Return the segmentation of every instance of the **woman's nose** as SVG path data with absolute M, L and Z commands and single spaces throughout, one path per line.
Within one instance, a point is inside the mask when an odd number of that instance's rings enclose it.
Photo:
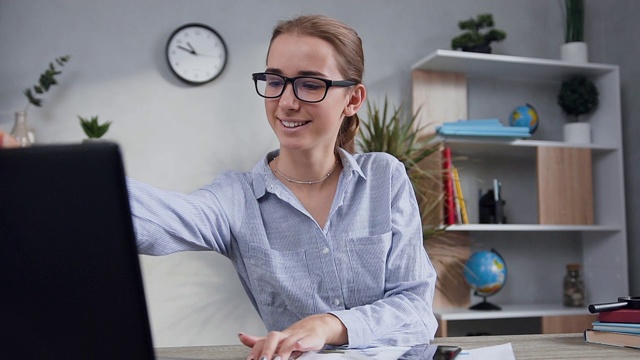
M 288 108 L 295 107 L 298 105 L 298 100 L 294 92 L 293 84 L 289 83 L 284 85 L 286 86 L 285 87 L 283 92 L 280 98 L 280 105 Z

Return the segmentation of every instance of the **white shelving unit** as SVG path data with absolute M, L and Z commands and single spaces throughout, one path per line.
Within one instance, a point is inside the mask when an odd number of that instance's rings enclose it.
M 462 320 L 481 320 L 492 319 L 515 318 L 529 318 L 534 317 L 557 316 L 582 315 L 588 314 L 588 308 L 568 308 L 560 306 L 556 304 L 507 304 L 502 306 L 502 311 L 478 311 L 466 309 L 455 309 L 457 308 L 439 310 L 439 315 L 440 319 L 449 321 Z
M 505 258 L 509 273 L 506 287 L 488 300 L 504 307 L 503 311 L 478 312 L 462 308 L 443 308 L 434 310 L 441 321 L 465 321 L 483 319 L 587 315 L 587 310 L 562 307 L 562 280 L 567 262 L 582 263 L 588 303 L 615 301 L 618 296 L 628 295 L 627 239 L 624 200 L 619 69 L 617 65 L 597 64 L 574 64 L 556 60 L 438 50 L 413 65 L 414 93 L 414 109 L 425 109 L 421 122 L 433 126 L 443 122 L 467 118 L 499 118 L 507 125 L 508 114 L 516 106 L 533 100 L 541 118 L 539 129 L 532 139 L 507 141 L 476 138 L 443 138 L 452 151 L 455 165 L 459 168 L 463 190 L 471 224 L 447 226 L 447 231 L 468 233 L 473 242 L 472 249 L 496 247 Z M 542 147 L 590 149 L 593 180 L 594 224 L 584 225 L 565 224 L 543 225 L 538 222 L 538 194 L 536 160 L 537 149 Z M 600 93 L 599 106 L 588 118 L 592 131 L 592 144 L 569 144 L 562 141 L 562 126 L 566 121 L 555 99 L 562 80 L 575 75 L 585 76 L 595 83 Z M 492 178 L 499 178 L 503 184 L 508 224 L 478 224 L 477 202 L 482 188 L 488 189 Z M 481 299 L 473 297 L 472 304 Z

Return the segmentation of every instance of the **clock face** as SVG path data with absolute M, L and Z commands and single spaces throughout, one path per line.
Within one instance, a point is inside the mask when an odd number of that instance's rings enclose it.
M 182 80 L 190 84 L 197 85 L 203 84 L 211 81 L 221 74 L 227 62 L 227 51 L 226 46 L 221 36 L 212 28 L 202 24 L 187 24 L 175 30 L 168 40 L 166 51 L 167 60 L 172 72 Z

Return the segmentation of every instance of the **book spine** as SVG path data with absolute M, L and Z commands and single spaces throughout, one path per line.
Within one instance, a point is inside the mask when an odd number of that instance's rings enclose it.
M 450 147 L 445 146 L 442 151 L 443 151 L 443 176 L 444 198 L 444 213 L 445 217 L 444 221 L 446 225 L 450 225 L 455 224 L 455 214 L 454 191 L 454 187 L 452 175 L 451 171 L 452 163 L 452 156 Z
M 617 323 L 596 321 L 592 323 L 592 330 L 614 332 L 620 332 L 625 333 L 640 334 L 640 324 L 630 323 Z
M 588 329 L 584 331 L 584 338 L 586 342 L 590 343 L 606 345 L 625 347 L 640 349 L 640 336 L 631 334 L 616 333 L 610 332 L 604 332 Z
M 623 323 L 633 323 L 640 324 L 640 310 L 636 309 L 619 309 L 619 310 L 600 312 L 598 315 L 598 320 L 602 322 Z
M 459 173 L 458 169 L 454 166 L 452 166 L 452 171 L 453 177 L 456 193 L 456 198 L 461 218 L 461 223 L 465 224 L 469 224 L 468 216 L 466 208 L 465 200 L 464 198 L 460 180 Z
M 457 224 L 461 224 L 462 222 L 461 210 L 460 205 L 460 200 L 459 195 L 458 188 L 456 185 L 456 180 L 454 172 L 455 168 L 453 165 L 451 171 L 452 176 L 452 180 L 454 185 L 453 188 L 453 193 L 455 212 L 455 223 Z

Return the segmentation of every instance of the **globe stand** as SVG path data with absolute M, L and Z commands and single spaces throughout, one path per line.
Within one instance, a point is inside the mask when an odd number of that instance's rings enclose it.
M 474 310 L 491 311 L 495 311 L 502 310 L 501 307 L 492 303 L 487 301 L 487 297 L 483 295 L 483 301 L 476 304 L 470 307 L 469 308 L 469 309 Z

